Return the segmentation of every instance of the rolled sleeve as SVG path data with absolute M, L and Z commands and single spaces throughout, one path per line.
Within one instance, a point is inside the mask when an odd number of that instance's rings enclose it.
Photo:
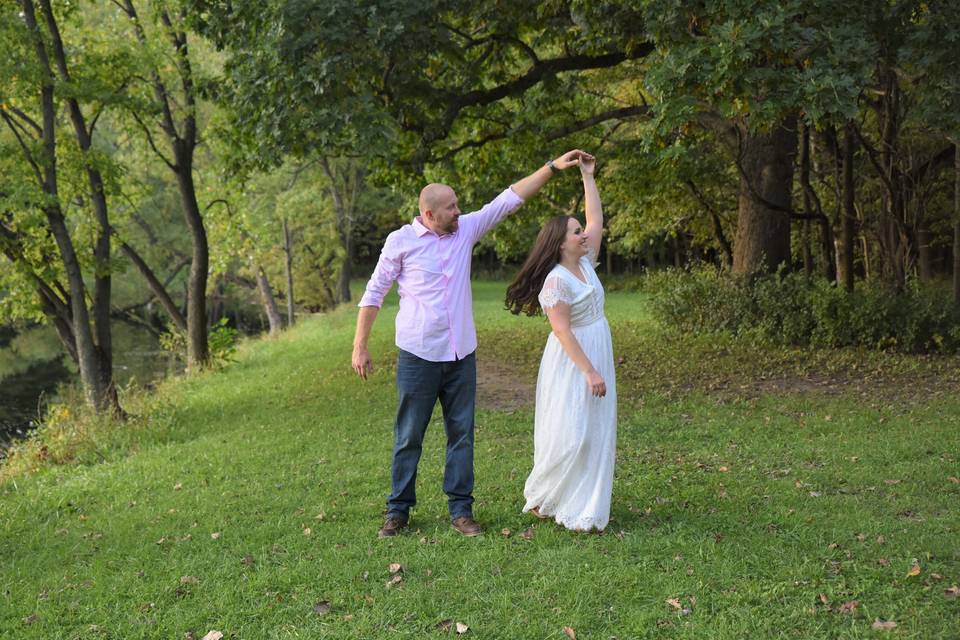
M 476 242 L 497 225 L 508 215 L 524 203 L 524 200 L 509 187 L 479 210 L 460 217 L 460 228 L 469 232 L 472 242 Z
M 366 286 L 364 294 L 357 307 L 366 307 L 371 306 L 380 308 L 386 295 L 392 286 L 399 273 L 402 262 L 397 240 L 393 233 L 387 239 L 382 249 L 377 265 Z

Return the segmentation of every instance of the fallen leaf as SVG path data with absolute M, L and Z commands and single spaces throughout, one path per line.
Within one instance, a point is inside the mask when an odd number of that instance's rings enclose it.
M 469 630 L 469 626 L 465 623 L 457 622 L 455 625 L 457 635 L 461 635 L 465 633 Z
M 849 613 L 853 613 L 854 610 L 860 606 L 859 600 L 853 600 L 845 603 L 840 606 L 839 612 L 844 614 Z
M 955 599 L 960 597 L 960 586 L 954 585 L 944 590 L 944 594 L 946 598 Z
M 884 483 L 888 485 L 895 485 L 900 483 L 902 481 L 899 479 L 887 479 L 883 481 L 885 482 Z
M 211 533 L 211 537 L 213 540 L 217 540 L 221 538 L 221 532 L 213 532 L 215 533 Z
M 399 584 L 403 581 L 403 576 L 399 573 L 395 573 L 384 585 L 389 588 L 395 586 Z
M 311 528 L 308 527 L 303 529 L 303 533 L 305 536 L 309 536 L 313 533 L 312 532 Z
M 314 613 L 320 616 L 326 615 L 330 612 L 332 607 L 329 601 L 323 600 L 316 603 L 313 608 Z
M 178 491 L 182 489 L 182 483 L 179 482 L 175 484 L 173 488 L 176 491 Z
M 876 540 L 877 544 L 882 545 L 886 543 L 886 539 L 883 535 L 879 535 Z
M 390 574 L 397 574 L 403 572 L 403 566 L 399 563 L 391 563 L 388 567 Z
M 718 468 L 718 471 L 722 473 L 725 473 L 729 471 L 729 468 L 725 466 L 722 466 Z
M 938 573 L 931 573 L 931 578 L 934 580 L 938 581 L 943 580 L 944 576 Z
M 194 640 L 194 635 L 192 631 L 186 631 L 183 636 L 183 640 Z
M 524 539 L 524 540 L 528 540 L 532 539 L 534 535 L 534 531 L 533 527 L 528 527 L 524 532 L 520 534 L 520 537 Z
M 866 538 L 865 534 L 861 533 L 857 533 L 854 537 L 859 541 L 863 542 Z
M 452 626 L 454 621 L 451 619 L 445 619 L 436 624 L 436 629 L 443 632 L 448 632 Z
M 31 625 L 39 621 L 39 617 L 35 614 L 31 614 L 30 616 L 23 618 L 23 623 L 27 625 Z
M 873 622 L 871 628 L 874 630 L 891 630 L 897 627 L 897 623 L 894 621 L 882 621 L 878 619 Z
M 351 621 L 354 619 L 354 615 L 352 614 L 347 614 L 343 616 L 343 620 L 346 621 Z
M 571 640 L 576 640 L 576 633 L 574 629 L 568 626 L 564 626 L 562 630 L 567 637 Z
M 511 535 L 511 530 L 508 528 L 503 528 L 501 531 L 501 535 L 506 538 L 509 538 Z
M 220 640 L 224 637 L 223 633 L 217 630 L 210 630 L 201 640 Z
M 249 555 L 246 555 L 241 561 L 245 566 L 252 566 L 255 564 L 255 560 L 253 556 Z
M 427 577 L 431 577 L 432 575 L 432 571 L 431 569 L 427 569 L 425 572 L 425 574 Z
M 948 477 L 948 481 L 954 484 L 960 484 L 960 478 L 951 476 L 952 477 Z
M 815 497 L 813 498 L 821 497 L 823 493 L 815 491 L 810 491 L 809 494 L 810 497 Z
M 820 593 L 817 597 L 818 600 L 821 604 L 826 605 L 830 603 L 826 594 Z
M 912 565 L 912 566 L 906 575 L 909 577 L 914 577 L 920 575 L 921 571 L 921 567 L 916 563 Z
M 889 566 L 891 561 L 885 558 L 879 558 L 878 563 L 882 566 Z
M 675 598 L 670 598 L 664 601 L 666 602 L 666 603 L 677 609 L 681 609 L 683 608 L 681 603 L 679 599 Z
M 180 584 L 199 584 L 199 579 L 193 576 L 185 575 L 180 578 Z

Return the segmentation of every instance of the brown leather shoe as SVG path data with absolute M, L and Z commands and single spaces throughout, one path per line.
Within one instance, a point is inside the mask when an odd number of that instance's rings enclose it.
M 406 528 L 408 524 L 408 520 L 392 516 L 386 518 L 384 525 L 379 529 L 378 534 L 379 538 L 393 537 L 398 535 L 402 529 Z
M 478 523 L 473 518 L 468 516 L 465 516 L 454 519 L 451 524 L 453 528 L 466 537 L 474 537 L 482 534 L 482 529 Z

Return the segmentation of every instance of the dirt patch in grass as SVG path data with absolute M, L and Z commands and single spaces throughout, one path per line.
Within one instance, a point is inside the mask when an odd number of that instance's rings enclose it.
M 521 367 L 488 356 L 477 358 L 477 405 L 478 409 L 501 411 L 512 411 L 520 409 L 533 409 L 535 400 L 536 372 L 531 373 Z

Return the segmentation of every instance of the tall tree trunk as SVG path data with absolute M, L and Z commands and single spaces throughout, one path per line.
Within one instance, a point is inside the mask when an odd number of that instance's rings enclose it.
M 30 33 L 41 66 L 42 80 L 40 101 L 42 112 L 42 133 L 43 163 L 42 188 L 49 201 L 44 210 L 51 232 L 58 247 L 70 290 L 70 305 L 73 333 L 76 344 L 77 363 L 87 403 L 99 413 L 103 408 L 105 401 L 97 351 L 90 325 L 89 315 L 86 305 L 86 289 L 79 262 L 59 202 L 56 150 L 56 107 L 54 101 L 54 81 L 44 39 L 39 30 L 32 0 L 22 0 L 23 17 Z
M 111 231 L 103 177 L 90 155 L 92 143 L 92 127 L 89 128 L 79 103 L 75 97 L 68 97 L 66 101 L 78 145 L 83 157 L 89 186 L 89 195 L 98 225 L 98 229 L 94 252 L 94 291 L 92 308 L 102 389 L 106 399 L 116 415 L 123 415 L 113 377 L 112 334 L 110 312 L 112 281 L 110 260 L 111 254 Z M 49 0 L 40 0 L 41 10 L 49 32 L 56 67 L 62 81 L 68 84 L 72 81 L 59 28 Z
M 183 209 L 184 217 L 191 234 L 192 244 L 192 256 L 188 287 L 187 316 L 187 361 L 190 368 L 203 366 L 209 361 L 208 333 L 208 323 L 206 305 L 206 292 L 209 268 L 209 251 L 206 233 L 195 191 L 192 172 L 192 150 L 188 153 L 184 153 L 179 160 L 180 170 L 176 173 Z
M 784 263 L 789 265 L 791 261 L 790 232 L 790 217 L 793 176 L 793 161 L 797 146 L 796 118 L 789 117 L 770 132 L 757 134 L 742 131 L 739 162 L 742 172 L 740 181 L 737 230 L 734 245 L 733 273 L 750 274 L 756 272 L 772 272 Z
M 282 319 L 271 287 L 264 271 L 261 267 L 257 267 L 257 275 L 256 277 L 258 290 L 260 294 L 262 303 L 268 319 L 270 335 L 277 335 L 282 329 Z
M 338 282 L 338 302 L 342 303 L 351 302 L 350 280 L 352 273 L 352 265 L 354 258 L 354 252 L 352 234 L 347 234 L 342 240 L 344 246 L 345 254 L 341 266 Z
M 283 218 L 282 223 L 282 227 L 284 243 L 286 287 L 286 295 L 288 324 L 289 328 L 295 325 L 294 286 L 292 269 L 293 255 L 292 238 L 287 219 Z
M 956 304 L 960 305 L 960 144 L 955 144 L 955 178 L 954 201 L 953 250 L 953 288 L 954 300 Z
M 843 206 L 841 216 L 841 233 L 837 251 L 838 257 L 837 262 L 838 280 L 848 292 L 852 292 L 854 288 L 854 252 L 856 213 L 855 208 L 854 157 L 855 147 L 855 134 L 852 123 L 847 123 L 844 135 L 842 169 L 842 196 Z

